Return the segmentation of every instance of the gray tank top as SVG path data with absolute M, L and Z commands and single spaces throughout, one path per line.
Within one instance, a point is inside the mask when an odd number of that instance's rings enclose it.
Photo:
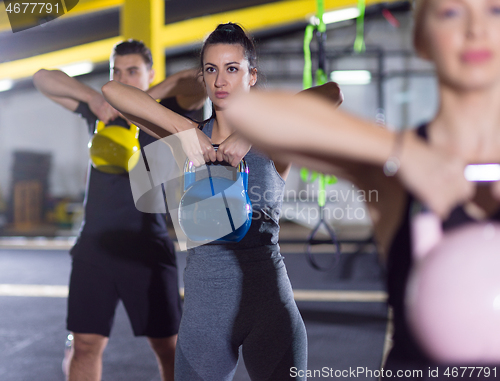
M 239 243 L 218 243 L 217 241 L 189 249 L 190 254 L 201 254 L 206 255 L 211 253 L 220 255 L 225 252 L 240 252 L 243 256 L 248 255 L 251 261 L 259 253 L 266 256 L 279 254 L 279 217 L 281 212 L 284 188 L 285 182 L 276 169 L 273 161 L 252 147 L 245 157 L 249 169 L 248 184 L 248 194 L 252 204 L 252 220 L 251 225 L 247 233 Z M 208 137 L 212 136 L 214 119 L 210 119 L 201 129 Z

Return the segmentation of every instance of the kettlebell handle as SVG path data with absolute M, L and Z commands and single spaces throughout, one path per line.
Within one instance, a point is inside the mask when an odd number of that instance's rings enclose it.
M 196 167 L 194 166 L 193 162 L 188 159 L 190 158 L 187 158 L 185 164 L 184 169 L 184 173 L 194 172 L 196 171 Z M 243 173 L 248 173 L 248 167 L 244 158 L 242 158 L 242 159 L 236 168 L 238 172 Z M 212 144 L 213 148 L 217 152 L 219 145 L 220 144 Z M 206 162 L 205 165 L 214 165 L 213 162 Z
M 196 168 L 193 162 L 187 158 L 184 167 L 184 191 L 195 182 L 195 178 Z M 248 173 L 249 171 L 248 166 L 244 158 L 242 159 L 236 168 L 238 173 L 242 173 L 243 178 L 245 187 L 249 186 L 248 185 Z M 212 144 L 213 148 L 217 151 L 220 144 Z M 206 162 L 205 165 L 214 165 L 214 162 Z
M 95 133 L 97 133 L 106 127 L 105 123 L 103 121 L 99 120 L 97 120 L 96 124 Z M 130 131 L 135 133 L 135 137 L 138 138 L 138 136 L 140 128 L 134 125 L 135 124 L 130 124 L 129 129 Z M 126 128 L 125 126 L 124 128 Z

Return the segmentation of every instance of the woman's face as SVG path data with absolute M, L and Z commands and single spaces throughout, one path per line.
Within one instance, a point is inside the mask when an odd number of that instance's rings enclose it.
M 422 30 L 419 51 L 422 56 L 434 62 L 441 82 L 461 90 L 474 90 L 479 89 L 500 83 L 500 0 L 427 0 L 423 16 Z
M 208 46 L 205 50 L 203 60 L 203 76 L 208 96 L 214 105 L 216 110 L 225 108 L 232 94 L 242 91 L 248 92 L 252 86 L 256 83 L 257 78 L 257 74 L 255 69 L 250 72 L 248 60 L 245 58 L 244 49 L 240 44 L 215 44 Z

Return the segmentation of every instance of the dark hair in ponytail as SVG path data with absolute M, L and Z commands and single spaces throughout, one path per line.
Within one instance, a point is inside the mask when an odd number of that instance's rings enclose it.
M 218 44 L 231 44 L 240 45 L 243 47 L 245 56 L 249 64 L 249 70 L 251 71 L 257 68 L 257 55 L 254 43 L 251 37 L 250 38 L 239 24 L 231 23 L 219 24 L 215 30 L 211 33 L 205 41 L 201 50 L 200 57 L 201 68 L 203 69 L 203 61 L 206 48 L 211 45 Z

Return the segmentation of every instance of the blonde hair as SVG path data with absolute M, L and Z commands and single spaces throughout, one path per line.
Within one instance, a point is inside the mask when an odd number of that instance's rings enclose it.
M 425 6 L 428 5 L 428 0 L 413 0 L 413 19 L 414 23 L 413 36 L 413 43 L 416 50 L 420 51 L 422 47 L 424 22 Z

